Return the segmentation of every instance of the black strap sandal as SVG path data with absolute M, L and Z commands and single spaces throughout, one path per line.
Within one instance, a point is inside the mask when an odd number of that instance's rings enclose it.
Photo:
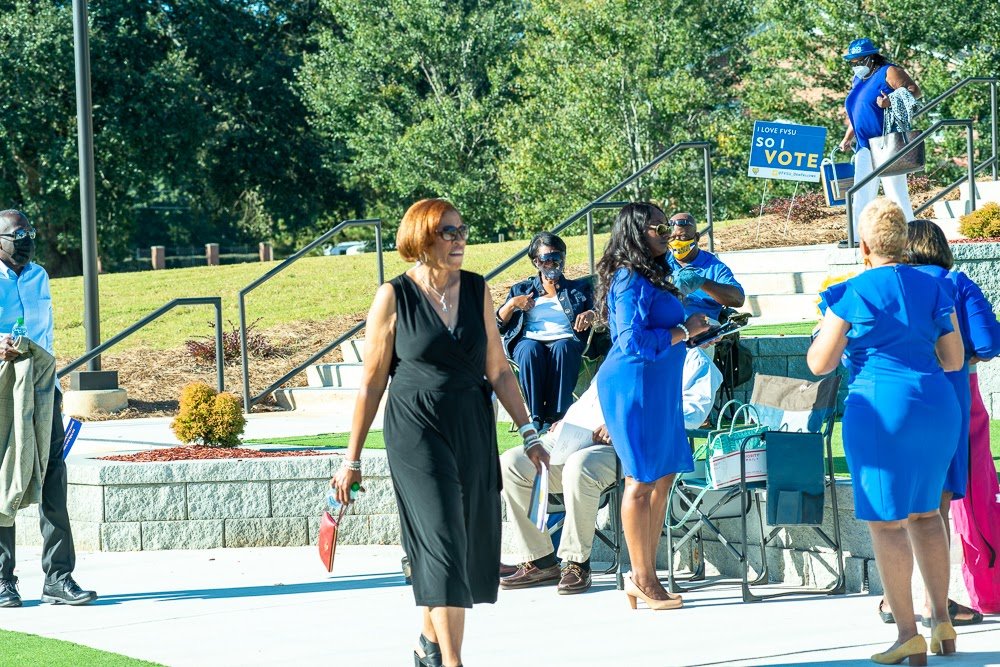
M 881 619 L 885 624 L 894 624 L 895 620 L 893 615 L 891 611 L 886 611 L 882 608 L 885 603 L 884 598 L 880 600 L 878 607 L 878 612 Z
M 948 613 L 952 626 L 964 626 L 977 624 L 983 622 L 983 616 L 980 612 L 960 604 L 950 599 L 948 601 Z M 931 628 L 932 619 L 927 617 L 922 617 L 921 624 L 925 627 Z M 971 618 L 966 618 L 960 619 L 956 617 L 960 614 L 971 614 Z
M 418 653 L 414 650 L 414 663 L 415 667 L 442 667 L 442 657 L 439 644 L 430 641 L 422 633 L 419 638 L 420 647 L 424 654 L 421 658 Z

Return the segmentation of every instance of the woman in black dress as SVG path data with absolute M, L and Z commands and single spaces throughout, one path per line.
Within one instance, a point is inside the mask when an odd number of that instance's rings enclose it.
M 414 598 L 423 609 L 423 629 L 414 658 L 416 665 L 460 665 L 465 610 L 475 603 L 496 602 L 499 580 L 500 536 L 500 473 L 491 392 L 495 393 L 519 426 L 529 456 L 537 466 L 549 459 L 534 430 L 505 357 L 494 319 L 492 297 L 482 276 L 461 270 L 468 232 L 454 206 L 442 199 L 427 199 L 410 206 L 397 233 L 397 248 L 404 259 L 418 264 L 378 289 L 367 322 L 363 377 L 353 417 L 351 436 L 343 465 L 331 482 L 341 502 L 346 502 L 351 484 L 361 480 L 360 452 L 391 374 L 384 429 L 387 454 L 400 516 L 403 547 L 411 564 Z

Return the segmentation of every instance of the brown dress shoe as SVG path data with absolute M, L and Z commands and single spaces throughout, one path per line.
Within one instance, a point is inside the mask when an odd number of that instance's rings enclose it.
M 511 565 L 505 564 L 501 562 L 499 568 L 499 575 L 501 578 L 508 577 L 514 574 L 518 571 L 519 567 L 518 565 Z
M 561 595 L 568 595 L 582 593 L 588 590 L 592 584 L 591 572 L 589 568 L 585 569 L 578 564 L 573 562 L 570 562 L 563 568 L 557 588 L 557 592 Z
M 560 571 L 558 565 L 545 568 L 538 568 L 531 562 L 521 564 L 513 575 L 500 579 L 500 587 L 504 589 L 516 589 L 557 583 L 560 578 Z

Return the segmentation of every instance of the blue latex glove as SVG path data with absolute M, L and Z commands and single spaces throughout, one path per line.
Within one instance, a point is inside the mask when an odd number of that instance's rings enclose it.
M 678 288 L 682 295 L 686 296 L 698 290 L 704 284 L 705 279 L 697 268 L 691 266 L 687 266 L 680 269 L 673 277 L 674 284 Z

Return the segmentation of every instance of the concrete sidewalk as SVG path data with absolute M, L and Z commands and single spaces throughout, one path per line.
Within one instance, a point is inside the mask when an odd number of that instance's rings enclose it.
M 0 610 L 0 627 L 70 641 L 168 665 L 343 665 L 380 667 L 412 664 L 412 649 L 420 628 L 412 597 L 399 572 L 400 547 L 340 547 L 334 575 L 325 573 L 313 548 L 274 548 L 80 554 L 76 575 L 82 586 L 96 588 L 102 597 L 91 607 L 75 608 L 38 604 L 42 581 L 37 549 L 20 547 L 18 573 L 25 608 Z M 737 665 L 768 664 L 871 665 L 867 657 L 894 641 L 894 628 L 880 623 L 872 596 L 786 598 L 752 605 L 741 603 L 735 587 L 715 587 L 685 596 L 685 609 L 670 612 L 632 611 L 610 576 L 599 576 L 591 592 L 577 596 L 558 596 L 553 587 L 504 592 L 496 605 L 479 605 L 468 615 L 464 662 L 475 667 L 518 665 Z M 958 656 L 945 658 L 930 657 L 930 665 L 953 667 L 1000 665 L 1000 617 L 989 617 L 982 625 L 959 629 Z

